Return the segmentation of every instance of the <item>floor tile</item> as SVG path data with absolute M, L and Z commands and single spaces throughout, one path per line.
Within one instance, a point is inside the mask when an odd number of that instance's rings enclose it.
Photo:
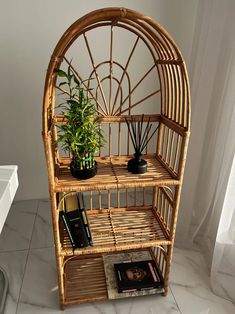
M 10 211 L 0 238 L 0 264 L 8 273 L 10 284 L 10 289 L 6 304 L 5 314 L 29 314 L 60 314 L 57 280 L 57 276 L 51 220 L 50 204 L 48 200 L 32 201 L 23 201 L 14 203 Z M 167 297 L 157 296 L 149 296 L 111 301 L 82 304 L 66 308 L 64 313 L 73 314 L 100 314 L 160 314 L 170 313 L 193 314 L 235 314 L 235 305 L 217 296 L 211 291 L 209 274 L 203 257 L 198 248 L 188 249 L 181 249 L 175 248 L 173 258 L 172 269 L 170 275 L 170 289 Z
M 29 248 L 31 238 L 36 214 L 38 205 L 38 200 L 30 200 L 28 201 L 21 201 L 15 202 L 12 206 L 10 210 L 0 237 L 0 251 L 9 251 L 24 250 Z
M 42 249 L 30 250 L 26 269 L 23 283 L 20 298 L 19 310 L 22 304 L 34 306 L 35 305 L 39 307 L 54 308 L 58 305 L 58 293 L 56 269 L 56 264 L 54 252 L 54 248 L 46 248 Z M 18 312 L 21 313 L 20 309 Z
M 213 268 L 212 279 L 213 291 L 217 294 L 229 300 L 235 300 L 235 257 L 234 243 L 231 242 L 226 244 L 222 241 L 215 244 L 219 247 L 216 248 L 217 252 L 215 259 L 217 263 Z
M 16 251 L 18 252 L 14 252 L 0 253 L 0 264 L 7 274 L 7 275 L 9 282 L 9 287 L 8 294 L 6 302 L 5 310 L 5 314 L 15 314 L 16 312 L 17 304 L 19 297 L 21 286 L 22 284 L 26 261 L 28 252 L 26 251 Z
M 235 314 L 235 306 L 230 302 L 217 296 L 211 291 L 209 275 L 204 259 L 201 253 L 197 251 L 176 249 L 174 251 L 172 269 L 170 279 L 171 284 L 170 287 L 180 309 L 183 314 Z
M 41 248 L 50 247 L 54 246 L 53 229 L 52 224 L 51 213 L 50 204 L 49 200 L 41 200 L 40 199 L 37 213 L 33 232 L 31 241 L 30 248 Z
M 58 309 L 53 308 L 41 307 L 37 304 L 32 304 L 20 303 L 17 313 L 18 314 L 59 314 L 63 313 L 68 314 L 132 314 L 180 314 L 180 312 L 175 304 L 170 302 L 169 300 L 159 301 L 159 298 L 164 298 L 160 296 L 145 296 L 143 297 L 114 301 L 87 303 L 69 307 L 62 312 Z
M 61 313 L 59 309 L 59 305 L 57 281 L 55 261 L 54 253 L 54 249 L 50 248 L 41 249 L 31 250 L 29 256 L 18 308 L 17 314 L 48 314 Z M 139 298 L 133 298 L 129 299 L 104 302 L 98 302 L 78 305 L 66 308 L 65 313 L 74 314 L 79 312 L 79 314 L 94 314 L 98 313 L 107 314 L 113 314 L 117 313 L 122 314 L 151 314 L 180 313 L 178 308 L 170 291 L 167 297 L 157 296 L 146 296 Z

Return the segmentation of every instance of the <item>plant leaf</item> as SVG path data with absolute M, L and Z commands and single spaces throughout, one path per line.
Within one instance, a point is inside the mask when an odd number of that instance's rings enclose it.
M 56 69 L 55 71 L 59 77 L 66 77 L 67 79 L 67 76 L 66 72 L 60 69 Z
M 66 82 L 61 82 L 59 85 L 60 88 L 61 86 L 69 83 Z

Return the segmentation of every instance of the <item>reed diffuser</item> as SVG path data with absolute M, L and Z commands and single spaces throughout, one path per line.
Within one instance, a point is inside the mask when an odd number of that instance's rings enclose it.
M 152 123 L 150 123 L 150 116 L 147 122 L 146 126 L 144 126 L 144 113 L 141 118 L 141 121 L 136 121 L 132 116 L 130 120 L 125 119 L 128 127 L 128 129 L 134 149 L 135 153 L 134 154 L 134 158 L 128 161 L 128 166 L 127 168 L 129 172 L 136 174 L 142 174 L 146 172 L 147 170 L 147 163 L 144 159 L 140 158 L 142 157 L 142 153 L 145 148 L 157 130 L 159 126 L 159 125 L 151 132 L 152 127 Z

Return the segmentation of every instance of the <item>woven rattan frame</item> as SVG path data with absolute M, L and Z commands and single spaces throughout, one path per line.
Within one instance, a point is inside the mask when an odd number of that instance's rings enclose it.
M 70 304 L 108 299 L 104 271 L 102 264 L 102 254 L 130 250 L 148 250 L 159 267 L 164 278 L 164 289 L 160 291 L 166 296 L 168 289 L 168 283 L 175 233 L 186 154 L 189 136 L 190 120 L 190 103 L 189 86 L 186 68 L 182 55 L 170 35 L 158 24 L 150 18 L 132 10 L 123 8 L 105 8 L 89 13 L 75 22 L 64 34 L 59 41 L 52 55 L 48 68 L 45 83 L 43 109 L 43 138 L 47 163 L 49 187 L 51 202 L 61 309 Z M 74 180 L 68 171 L 69 157 L 60 157 L 56 143 L 57 134 L 56 123 L 64 123 L 63 117 L 55 114 L 56 81 L 57 77 L 55 70 L 59 68 L 62 62 L 70 64 L 66 57 L 66 53 L 70 47 L 81 35 L 84 39 L 93 68 L 91 75 L 95 76 L 97 83 L 97 90 L 101 94 L 102 104 L 97 97 L 97 93 L 90 91 L 90 96 L 96 102 L 97 112 L 101 119 L 102 123 L 108 125 L 109 130 L 108 139 L 108 153 L 104 157 L 101 152 L 97 158 L 100 168 L 98 175 L 88 180 Z M 134 176 L 127 172 L 125 166 L 130 154 L 130 139 L 127 139 L 127 153 L 122 155 L 120 147 L 122 128 L 125 119 L 131 119 L 133 108 L 156 94 L 160 96 L 161 108 L 159 113 L 149 115 L 145 113 L 145 121 L 149 120 L 154 123 L 160 123 L 156 139 L 156 150 L 154 154 L 149 154 L 147 147 L 145 157 L 150 165 L 149 170 L 146 174 Z M 94 238 L 95 245 L 89 248 L 72 250 L 68 238 L 59 221 L 58 212 L 61 196 L 66 197 L 77 191 L 88 191 L 90 208 L 88 215 Z M 139 41 L 143 42 L 149 50 L 154 62 L 152 68 L 146 69 L 146 73 L 134 87 L 130 88 L 126 97 L 122 98 L 122 81 L 126 75 L 130 87 L 131 80 L 127 70 L 130 61 Z M 88 32 L 96 28 L 110 27 L 110 58 L 99 64 L 95 64 L 94 59 L 87 36 Z M 137 37 L 125 66 L 120 64 L 117 60 L 113 60 L 112 51 L 113 29 L 122 28 L 134 34 Z M 153 69 L 159 77 L 160 87 L 133 104 L 131 96 Z M 111 102 L 111 92 L 107 98 L 102 88 L 102 83 L 106 78 L 109 82 L 111 91 L 115 80 L 122 100 L 118 106 L 116 95 Z M 113 155 L 112 150 L 112 125 L 116 123 L 119 129 L 117 154 Z M 110 74 L 103 78 L 99 77 L 97 68 L 107 63 L 110 67 Z M 118 65 L 123 71 L 123 76 L 119 80 L 112 76 L 112 65 Z M 143 216 L 146 220 L 146 231 L 140 233 L 140 226 L 143 222 Z M 104 191 L 107 195 L 106 209 L 101 205 Z M 128 217 L 128 221 L 134 231 L 130 232 L 130 226 L 125 225 L 124 217 Z M 134 115 L 136 121 L 142 119 L 141 115 Z M 134 201 L 130 205 L 130 194 L 132 192 Z M 141 205 L 137 201 L 137 195 L 141 197 Z M 113 194 L 117 205 L 112 205 Z M 146 200 L 151 193 L 151 202 Z M 125 195 L 123 204 L 121 195 Z M 98 205 L 94 206 L 95 198 Z M 123 103 L 128 103 L 124 109 Z M 87 284 L 86 289 L 84 285 L 85 280 Z

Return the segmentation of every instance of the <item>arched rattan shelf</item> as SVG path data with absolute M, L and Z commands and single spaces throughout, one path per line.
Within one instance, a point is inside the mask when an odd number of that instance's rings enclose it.
M 128 250 L 148 250 L 160 269 L 164 280 L 163 294 L 167 293 L 168 283 L 179 204 L 190 126 L 190 101 L 188 77 L 183 57 L 170 35 L 158 24 L 149 17 L 129 9 L 121 8 L 104 8 L 90 13 L 77 20 L 63 35 L 54 49 L 48 68 L 45 82 L 43 112 L 43 137 L 46 154 L 57 262 L 61 306 L 83 302 L 107 299 L 108 295 L 102 261 L 103 254 Z M 97 176 L 88 180 L 77 180 L 71 177 L 67 169 L 70 161 L 69 156 L 63 157 L 56 143 L 57 133 L 57 124 L 63 123 L 63 117 L 56 109 L 56 97 L 57 75 L 55 70 L 64 65 L 71 66 L 94 102 L 102 124 L 107 132 L 107 144 L 105 149 L 100 151 L 97 157 L 100 168 Z M 58 216 L 59 200 L 63 194 L 67 196 L 78 191 L 89 193 L 88 215 L 94 235 L 94 247 L 73 250 L 70 246 L 65 231 L 61 229 Z M 146 149 L 145 156 L 150 166 L 146 174 L 134 176 L 127 172 L 125 165 L 131 152 L 130 139 L 125 129 L 125 121 L 134 116 L 136 121 L 140 121 L 144 112 L 144 122 L 150 121 L 160 126 L 156 136 Z M 108 34 L 108 56 L 96 62 L 89 35 L 94 31 L 104 31 Z M 90 65 L 87 73 L 81 73 L 81 69 L 70 61 L 70 48 L 80 40 L 84 44 L 82 54 L 86 51 Z M 114 53 L 114 40 L 121 31 L 130 34 L 131 42 L 125 62 L 118 60 Z M 130 66 L 139 48 L 147 50 L 149 64 L 137 80 L 133 78 L 139 67 Z M 88 285 L 84 292 L 75 279 L 84 280 L 81 268 L 86 276 L 89 272 Z M 151 222 L 141 236 L 138 228 L 144 217 Z M 142 86 L 151 75 L 157 83 L 150 84 L 153 90 L 147 90 Z M 118 231 L 124 223 L 126 214 L 134 231 L 130 233 L 130 226 L 125 227 L 123 234 Z M 109 224 L 102 236 L 99 231 Z M 151 108 L 156 108 L 156 112 L 147 111 Z M 103 204 L 104 193 L 106 198 L 106 205 Z M 99 278 L 92 283 L 93 276 Z M 83 79 L 94 77 L 93 81 Z M 112 201 L 114 193 L 116 201 Z M 123 212 L 123 219 L 119 214 Z

